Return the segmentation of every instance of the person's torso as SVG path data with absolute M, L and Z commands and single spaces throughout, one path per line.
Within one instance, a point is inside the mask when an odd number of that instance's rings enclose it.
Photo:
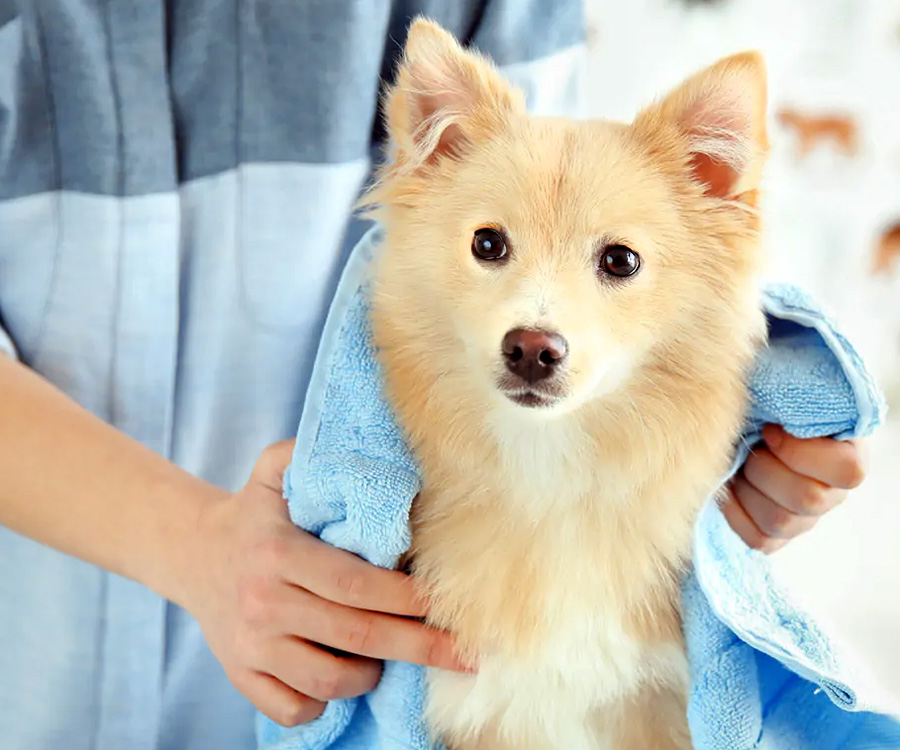
M 0 0 L 0 350 L 11 343 L 21 359 L 91 411 L 201 477 L 231 489 L 243 483 L 264 445 L 291 436 L 296 429 L 321 327 L 344 257 L 365 227 L 350 216 L 379 148 L 378 97 L 381 80 L 389 78 L 411 14 L 424 11 L 465 39 L 471 38 L 534 84 L 565 67 L 557 60 L 531 76 L 527 63 L 581 41 L 580 17 L 549 0 L 528 3 L 364 0 L 169 0 L 66 0 L 58 3 Z M 251 707 L 229 686 L 191 618 L 136 584 L 98 570 L 0 529 L 0 728 L 0 745 L 11 750 L 64 747 L 68 750 L 235 749 L 253 746 Z

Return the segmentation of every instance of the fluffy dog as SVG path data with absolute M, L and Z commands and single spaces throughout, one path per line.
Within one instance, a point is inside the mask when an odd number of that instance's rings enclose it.
M 759 259 L 757 189 L 767 148 L 765 68 L 756 54 L 735 55 L 701 72 L 628 123 L 532 118 L 517 93 L 485 58 L 463 49 L 443 29 L 420 19 L 411 28 L 402 64 L 384 105 L 393 151 L 366 203 L 385 227 L 385 245 L 377 264 L 371 319 L 389 399 L 420 463 L 425 487 L 413 506 L 412 571 L 432 600 L 429 622 L 451 631 L 479 666 L 474 674 L 430 672 L 427 721 L 452 750 L 671 750 L 691 747 L 685 713 L 687 670 L 680 620 L 680 580 L 688 562 L 694 517 L 724 475 L 745 409 L 745 372 L 765 331 L 758 295 Z

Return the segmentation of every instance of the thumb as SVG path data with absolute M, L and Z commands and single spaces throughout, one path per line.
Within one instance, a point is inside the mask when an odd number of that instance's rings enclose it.
M 284 473 L 291 462 L 295 442 L 294 438 L 269 445 L 261 454 L 255 466 L 251 476 L 251 481 L 281 493 Z

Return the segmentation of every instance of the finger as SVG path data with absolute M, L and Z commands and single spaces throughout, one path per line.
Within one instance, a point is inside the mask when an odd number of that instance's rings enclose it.
M 849 490 L 858 487 L 862 482 L 865 476 L 863 449 L 858 441 L 840 441 L 829 438 L 800 439 L 787 434 L 782 428 L 768 424 L 763 430 L 763 437 L 768 448 L 781 462 L 798 473 L 832 487 Z
M 761 551 L 768 554 L 776 551 L 786 544 L 787 540 L 774 539 L 764 534 L 755 524 L 740 504 L 731 491 L 721 506 L 723 514 L 731 527 L 748 547 Z
M 427 611 L 427 605 L 417 590 L 414 579 L 402 573 L 376 567 L 348 552 L 333 547 L 309 535 L 298 535 L 298 543 L 292 547 L 293 553 L 282 570 L 287 581 L 333 602 L 354 608 L 412 617 L 423 617 Z
M 412 620 L 346 607 L 297 589 L 299 595 L 292 598 L 293 613 L 291 622 L 295 624 L 296 636 L 353 654 L 383 660 L 394 660 L 458 671 L 469 671 L 459 656 L 449 634 Z
M 797 473 L 786 465 L 768 450 L 760 449 L 751 454 L 743 468 L 743 475 L 747 482 L 764 495 L 792 513 L 803 516 L 820 516 L 831 510 L 845 498 L 845 491 L 833 489 L 819 481 Z
M 262 485 L 281 494 L 283 490 L 283 476 L 292 459 L 295 441 L 291 439 L 272 444 L 265 448 L 259 457 L 252 473 L 251 478 Z
M 734 480 L 733 484 L 735 497 L 748 516 L 764 535 L 776 539 L 791 539 L 809 530 L 817 521 L 816 516 L 801 516 L 791 512 L 752 486 L 745 477 L 739 475 Z
M 258 672 L 246 671 L 231 679 L 236 687 L 246 697 L 264 714 L 273 721 L 285 727 L 291 727 L 310 722 L 320 716 L 325 709 L 325 704 L 295 691 L 270 675 Z
M 327 701 L 355 697 L 370 692 L 378 683 L 382 669 L 381 663 L 373 659 L 352 656 L 338 657 L 311 644 L 293 637 L 282 637 L 271 642 L 272 648 L 265 656 L 265 669 L 284 684 L 298 692 L 321 701 Z

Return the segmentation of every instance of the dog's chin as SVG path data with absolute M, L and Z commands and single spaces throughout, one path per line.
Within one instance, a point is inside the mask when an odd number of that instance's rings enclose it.
M 500 402 L 512 406 L 513 410 L 520 413 L 530 413 L 549 416 L 561 409 L 564 410 L 570 399 L 569 389 L 564 379 L 558 378 L 552 378 L 534 383 L 528 383 L 507 373 L 497 375 L 493 383 L 494 396 L 500 398 Z
M 594 381 L 586 384 L 582 383 L 576 386 L 564 379 L 552 379 L 534 384 L 528 384 L 517 379 L 501 376 L 493 382 L 495 399 L 511 408 L 514 413 L 529 414 L 542 418 L 552 418 L 577 412 L 588 404 L 601 401 L 618 392 L 626 379 L 625 375 L 628 371 L 617 373 L 598 372 Z
M 536 389 L 521 388 L 513 390 L 503 390 L 502 392 L 505 397 L 515 405 L 528 409 L 537 409 L 548 410 L 560 404 L 564 399 L 557 395 L 551 395 Z

